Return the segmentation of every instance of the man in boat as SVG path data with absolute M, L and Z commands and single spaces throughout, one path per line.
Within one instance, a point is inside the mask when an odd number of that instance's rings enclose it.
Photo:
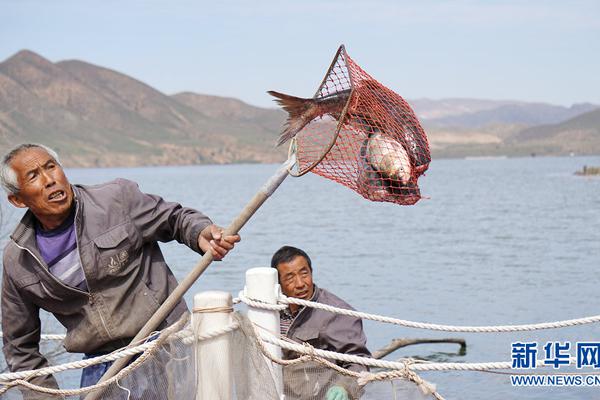
M 280 312 L 280 321 L 281 335 L 298 342 L 307 343 L 315 348 L 319 349 L 360 356 L 371 357 L 370 353 L 366 346 L 366 340 L 361 319 L 312 308 L 290 304 L 288 308 Z M 326 304 L 340 308 L 353 309 L 349 304 L 332 293 L 314 284 L 312 276 L 312 265 L 311 260 L 307 253 L 300 249 L 290 246 L 283 246 L 272 256 L 271 267 L 277 269 L 281 290 L 286 296 Z M 354 379 L 343 379 L 338 375 L 325 378 L 322 370 L 315 378 L 325 383 L 322 387 L 326 400 L 346 400 L 351 396 L 358 399 L 359 391 Z M 366 371 L 367 367 L 361 364 L 338 362 L 338 366 L 357 372 Z M 284 358 L 289 359 L 298 356 L 291 352 L 284 350 Z M 287 385 L 288 396 L 296 389 Z M 296 379 L 291 378 L 286 381 L 292 382 Z
M 8 241 L 3 253 L 2 309 L 3 351 L 10 371 L 37 369 L 49 365 L 39 350 L 41 327 L 39 315 L 40 308 L 52 313 L 66 328 L 65 350 L 90 355 L 105 354 L 127 345 L 178 284 L 163 257 L 158 242 L 178 241 L 200 254 L 210 251 L 217 260 L 222 259 L 240 239 L 238 235 L 224 236 L 221 228 L 213 224 L 209 218 L 200 212 L 140 191 L 136 183 L 121 179 L 94 186 L 70 185 L 55 151 L 40 144 L 22 144 L 7 153 L 0 164 L 0 181 L 12 205 L 27 210 Z M 100 364 L 84 369 L 81 380 L 82 386 L 94 385 L 111 364 Z M 178 320 L 188 309 L 182 299 L 158 329 L 162 329 Z M 55 378 L 48 376 L 31 380 L 37 384 L 57 388 Z

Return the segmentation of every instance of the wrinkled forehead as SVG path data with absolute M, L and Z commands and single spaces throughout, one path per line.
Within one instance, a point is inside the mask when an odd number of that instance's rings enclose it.
M 36 147 L 24 149 L 13 156 L 10 165 L 18 176 L 45 165 L 49 162 L 54 162 L 56 161 L 45 149 Z
M 278 271 L 282 274 L 289 273 L 296 273 L 306 268 L 306 269 L 311 270 L 305 257 L 301 255 L 298 255 L 288 262 L 284 262 L 280 263 L 277 267 Z

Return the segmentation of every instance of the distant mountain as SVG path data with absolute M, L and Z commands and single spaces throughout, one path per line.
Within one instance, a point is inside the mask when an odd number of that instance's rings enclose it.
M 211 112 L 208 108 L 204 111 L 195 106 L 203 96 L 194 94 L 195 102 L 189 101 L 191 95 L 168 96 L 139 81 L 117 72 L 80 61 L 66 61 L 53 63 L 30 51 L 22 51 L 0 64 L 0 148 L 5 149 L 19 142 L 30 141 L 42 142 L 61 150 L 67 165 L 82 166 L 136 165 L 251 162 L 270 162 L 282 159 L 283 150 L 273 148 L 278 131 L 284 120 L 283 112 L 272 110 L 263 110 L 271 117 L 262 119 L 256 108 L 232 99 L 239 117 L 236 121 Z M 209 103 L 216 104 L 215 98 L 211 96 Z
M 239 130 L 237 134 L 238 140 L 243 143 L 250 143 L 256 145 L 265 144 L 265 136 L 264 132 L 279 133 L 287 114 L 281 110 L 256 107 L 243 102 L 237 99 L 206 95 L 202 95 L 189 92 L 172 95 L 173 99 L 211 119 L 222 121 L 230 125 L 234 124 L 238 126 Z M 269 146 L 266 150 L 273 151 L 274 138 L 276 135 L 266 139 Z
M 468 114 L 488 110 L 495 109 L 502 106 L 517 103 L 513 101 L 504 101 L 473 99 L 468 99 L 452 98 L 437 100 L 423 98 L 419 99 L 407 100 L 419 118 L 425 121 L 452 116 Z
M 426 119 L 426 124 L 430 126 L 463 127 L 461 128 L 478 128 L 491 125 L 510 124 L 517 124 L 531 126 L 535 125 L 559 123 L 584 113 L 598 108 L 598 106 L 587 103 L 574 105 L 568 108 L 560 106 L 538 103 L 515 103 L 513 104 L 506 104 L 496 107 L 484 110 L 430 119 Z
M 41 142 L 57 148 L 67 166 L 120 166 L 255 162 L 279 162 L 285 158 L 287 148 L 274 148 L 274 142 L 287 116 L 281 110 L 256 107 L 235 99 L 184 92 L 169 96 L 131 77 L 112 70 L 75 60 L 54 63 L 30 51 L 24 50 L 0 63 L 0 151 L 4 151 L 20 142 Z M 538 103 L 469 99 L 409 100 L 426 128 L 434 157 L 504 154 L 567 154 L 571 152 L 600 154 L 598 139 L 598 110 L 595 105 L 585 104 L 564 107 Z
M 511 137 L 507 141 L 507 145 L 527 147 L 534 149 L 542 149 L 539 153 L 563 154 L 573 152 L 579 154 L 600 154 L 600 109 L 596 109 L 573 118 L 558 124 L 538 126 L 526 129 Z

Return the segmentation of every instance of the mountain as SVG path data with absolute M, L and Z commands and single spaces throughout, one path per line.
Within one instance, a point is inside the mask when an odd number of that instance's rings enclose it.
M 465 114 L 474 113 L 487 110 L 495 109 L 502 106 L 515 103 L 514 101 L 499 101 L 493 100 L 471 99 L 452 98 L 437 100 L 422 98 L 421 99 L 407 100 L 417 115 L 421 120 L 433 120 L 446 117 Z
M 54 63 L 31 51 L 23 50 L 0 63 L 0 151 L 5 151 L 19 142 L 41 142 L 57 149 L 66 166 L 124 166 L 256 162 L 281 162 L 285 157 L 288 148 L 273 148 L 286 117 L 284 111 L 253 106 L 236 99 L 185 92 L 172 95 L 167 95 L 136 79 L 113 70 L 77 60 L 62 61 Z M 600 154 L 598 139 L 598 110 L 596 105 L 582 104 L 566 107 L 540 103 L 471 99 L 409 100 L 426 129 L 434 157 L 463 157 L 467 155 L 567 154 L 571 152 Z
M 587 103 L 574 105 L 570 107 L 565 107 L 540 103 L 517 103 L 513 104 L 506 104 L 488 109 L 436 118 L 430 119 L 426 119 L 426 123 L 431 126 L 440 126 L 470 128 L 478 128 L 486 126 L 504 124 L 517 124 L 530 126 L 534 125 L 551 124 L 559 123 L 586 112 L 596 109 L 597 106 Z
M 596 109 L 573 118 L 558 124 L 538 126 L 526 129 L 511 137 L 507 141 L 507 145 L 526 147 L 534 149 L 543 149 L 542 153 L 561 154 L 569 153 L 586 154 L 599 154 L 600 144 L 600 109 Z
M 0 64 L 0 146 L 4 151 L 16 143 L 28 141 L 45 143 L 59 150 L 68 166 L 113 166 L 248 162 L 271 162 L 281 160 L 283 152 L 272 147 L 284 117 L 282 112 L 267 109 L 261 114 L 256 108 L 236 100 L 211 97 L 204 102 L 213 104 L 233 102 L 239 118 L 233 120 L 201 106 L 201 95 L 182 94 L 171 97 L 139 81 L 115 71 L 79 61 L 65 61 L 53 63 L 30 51 L 22 51 Z

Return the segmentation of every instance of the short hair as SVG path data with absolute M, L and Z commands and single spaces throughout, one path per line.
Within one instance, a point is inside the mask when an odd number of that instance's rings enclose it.
M 11 164 L 14 158 L 20 153 L 25 150 L 33 148 L 40 148 L 44 150 L 55 160 L 57 164 L 62 166 L 56 152 L 52 149 L 42 144 L 30 143 L 23 143 L 13 148 L 4 156 L 0 165 L 0 184 L 7 194 L 16 194 L 20 191 L 17 176 Z
M 283 246 L 273 254 L 271 261 L 271 267 L 276 269 L 279 264 L 291 262 L 295 257 L 301 256 L 305 258 L 308 264 L 310 271 L 312 272 L 311 260 L 307 253 L 300 249 L 295 247 L 289 246 Z

